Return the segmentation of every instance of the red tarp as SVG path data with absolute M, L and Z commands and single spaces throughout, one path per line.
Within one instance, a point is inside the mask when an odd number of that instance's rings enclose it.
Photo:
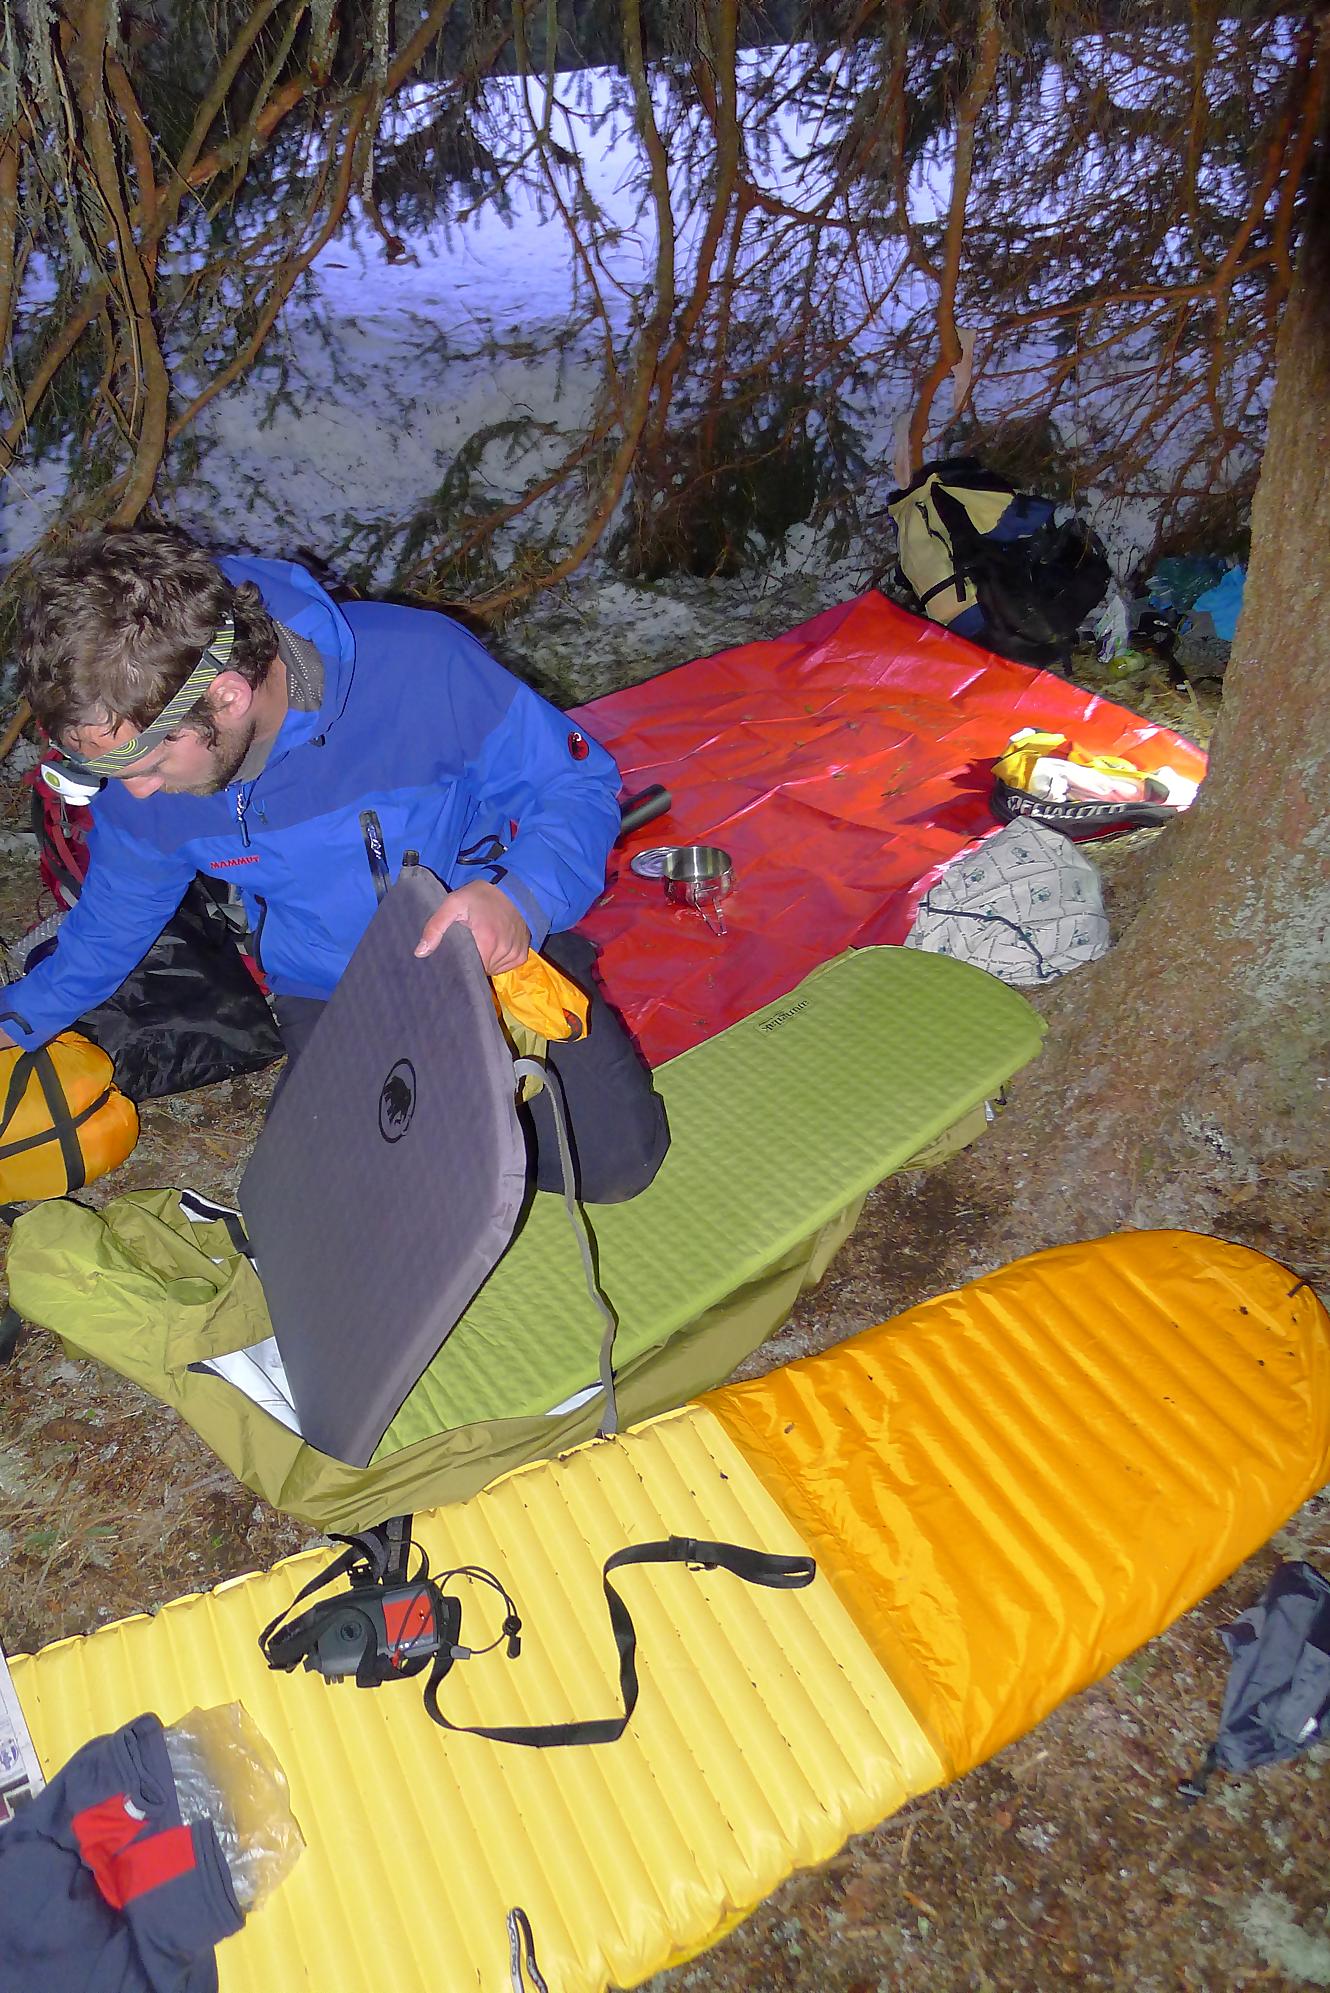
M 988 806 L 992 764 L 1020 726 L 1065 732 L 1090 752 L 1123 754 L 1147 773 L 1166 764 L 1199 781 L 1206 757 L 1188 740 L 1051 675 L 1002 659 L 868 592 L 781 636 L 701 659 L 579 708 L 575 718 L 616 755 L 628 794 L 658 781 L 674 794 L 671 811 L 625 839 L 612 857 L 607 889 L 581 926 L 601 948 L 600 977 L 654 1066 L 787 992 L 814 967 L 854 944 L 899 943 L 938 868 L 968 844 L 998 828 Z M 634 852 L 666 843 L 716 843 L 733 856 L 736 888 L 723 907 L 729 936 L 716 938 L 694 910 L 667 908 L 660 883 L 638 879 L 628 868 Z

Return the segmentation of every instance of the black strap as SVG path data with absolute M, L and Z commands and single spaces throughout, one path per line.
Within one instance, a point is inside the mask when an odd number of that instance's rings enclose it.
M 0 1146 L 0 1161 L 5 1161 L 43 1146 L 60 1136 L 59 1128 L 54 1124 L 32 1135 Z M 115 1088 L 109 1083 L 91 1102 L 70 1119 L 69 1126 L 76 1130 L 82 1127 L 108 1103 Z M 76 1171 L 76 1181 L 67 1186 L 71 1190 L 82 1186 Z M 84 1166 L 80 1154 L 80 1169 Z
M 1192 1806 L 1205 1797 L 1210 1779 L 1218 1765 L 1217 1750 L 1212 1744 L 1203 1763 L 1194 1777 L 1183 1779 L 1177 1783 L 1175 1790 L 1185 1805 Z
M 267 1624 L 258 1637 L 258 1645 L 271 1666 L 279 1669 L 294 1667 L 304 1655 L 304 1646 L 287 1657 L 279 1654 L 274 1658 L 273 1637 L 301 1602 L 358 1566 L 365 1567 L 380 1583 L 386 1575 L 388 1562 L 388 1546 L 378 1532 L 372 1531 L 360 1536 L 332 1538 L 346 1546 L 327 1567 L 301 1587 L 290 1602 Z
M 404 1514 L 389 1519 L 374 1535 L 375 1544 L 382 1542 L 384 1563 L 381 1575 L 383 1582 L 393 1585 L 403 1585 L 409 1581 L 410 1554 L 413 1542 L 412 1514 Z M 428 1571 L 427 1560 L 424 1567 Z
M 35 1061 L 37 1074 L 52 1122 L 53 1129 L 59 1141 L 67 1179 L 67 1193 L 85 1186 L 86 1168 L 77 1135 L 77 1125 L 100 1105 L 100 1100 L 81 1111 L 77 1119 L 72 1115 L 64 1089 L 49 1049 L 43 1046 L 32 1055 Z M 102 1093 L 101 1100 L 109 1096 L 109 1088 Z
M 360 822 L 365 849 L 377 902 L 382 903 L 392 883 L 381 821 L 376 811 L 370 809 L 360 812 Z
M 425 1690 L 425 1706 L 432 1719 L 444 1729 L 501 1743 L 538 1748 L 614 1743 L 623 1735 L 638 1702 L 639 1686 L 636 1664 L 636 1633 L 630 1613 L 610 1580 L 611 1571 L 639 1564 L 680 1564 L 699 1569 L 723 1569 L 747 1583 L 778 1589 L 800 1589 L 812 1583 L 817 1571 L 812 1557 L 771 1555 L 729 1543 L 673 1537 L 624 1548 L 612 1554 L 603 1565 L 602 1582 L 619 1657 L 619 1688 L 624 1711 L 618 1716 L 574 1722 L 524 1726 L 461 1726 L 450 1722 L 438 1709 L 438 1688 L 452 1657 L 437 1657 Z
M 954 590 L 959 601 L 964 602 L 972 589 L 976 564 L 981 555 L 983 540 L 963 503 L 939 481 L 927 495 L 944 530 L 939 536 L 928 526 L 929 534 L 946 545 L 952 557 L 952 572 L 918 596 L 921 608 L 926 608 L 935 597 L 948 590 Z
M 221 1222 L 237 1255 L 254 1263 L 254 1255 L 240 1213 L 192 1190 L 184 1190 L 179 1193 L 179 1204 L 186 1217 L 201 1222 Z
M 528 1915 L 521 1906 L 515 1906 L 508 1912 L 507 1923 L 509 1946 L 510 1974 L 512 1993 L 528 1993 L 528 1979 L 530 1993 L 549 1993 L 548 1984 L 542 1975 L 538 1964 L 533 1933 Z
M 0 1138 L 4 1135 L 25 1095 L 35 1072 L 51 1119 L 51 1129 L 0 1147 L 0 1158 L 6 1159 L 44 1144 L 53 1137 L 59 1142 L 66 1175 L 66 1192 L 74 1192 L 86 1183 L 86 1169 L 76 1129 L 104 1104 L 110 1093 L 109 1087 L 76 1116 L 71 1114 L 65 1092 L 49 1050 L 43 1046 L 34 1051 L 21 1051 L 15 1062 L 0 1119 Z
M 980 532 L 963 501 L 942 482 L 934 485 L 929 497 L 950 544 L 959 570 L 965 570 L 988 545 L 988 537 Z M 1014 498 L 1015 492 L 1010 492 L 1009 497 Z
M 969 570 L 964 567 L 957 567 L 950 574 L 918 596 L 921 607 L 925 607 L 937 596 L 945 591 L 954 589 L 959 599 L 963 601 L 966 593 Z

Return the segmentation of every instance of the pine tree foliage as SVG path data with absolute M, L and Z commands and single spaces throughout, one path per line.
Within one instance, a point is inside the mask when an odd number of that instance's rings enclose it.
M 306 273 L 337 232 L 351 230 L 393 262 L 419 230 L 458 231 L 478 208 L 535 198 L 571 265 L 575 306 L 558 340 L 600 383 L 585 431 L 548 446 L 520 497 L 496 505 L 482 470 L 486 438 L 462 439 L 458 467 L 395 536 L 398 581 L 431 592 L 464 587 L 494 610 L 569 572 L 604 542 L 639 572 L 732 569 L 806 517 L 849 531 L 895 478 L 941 443 L 1046 449 L 1066 484 L 1155 493 L 1166 533 L 1220 495 L 1240 503 L 1254 480 L 1321 92 L 1313 17 L 1246 0 L 1098 7 L 1085 0 L 840 0 L 741 7 L 736 0 L 40 0 L 6 0 L 0 47 L 0 474 L 21 478 L 26 458 L 61 449 L 71 461 L 68 521 L 134 522 L 151 506 L 164 471 L 181 471 L 201 412 L 263 360 L 282 315 L 309 309 Z M 608 147 L 650 253 L 633 279 L 612 256 L 622 226 L 596 202 L 586 161 Z M 864 460 L 868 399 L 889 393 L 903 413 L 892 464 Z

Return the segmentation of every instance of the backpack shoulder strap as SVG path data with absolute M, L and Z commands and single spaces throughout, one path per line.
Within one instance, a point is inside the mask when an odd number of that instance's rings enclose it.
M 929 500 L 940 524 L 951 554 L 951 571 L 917 596 L 920 605 L 925 611 L 934 597 L 953 589 L 958 598 L 964 602 L 975 566 L 982 559 L 983 542 L 962 502 L 938 479 L 930 489 Z
M 963 501 L 949 485 L 939 480 L 932 489 L 931 501 L 939 519 L 952 543 L 959 567 L 973 560 L 982 549 L 984 536 L 979 533 Z

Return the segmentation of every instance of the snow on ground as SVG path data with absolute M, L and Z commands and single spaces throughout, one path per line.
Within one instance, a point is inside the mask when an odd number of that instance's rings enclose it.
M 472 494 L 501 505 L 560 459 L 587 422 L 601 387 L 604 340 L 625 344 L 653 265 L 655 233 L 644 207 L 623 78 L 590 70 L 558 81 L 552 134 L 583 155 L 586 193 L 610 226 L 599 264 L 604 319 L 588 316 L 586 292 L 548 188 L 530 165 L 505 183 L 502 199 L 479 198 L 462 214 L 407 238 L 409 257 L 393 263 L 359 215 L 318 257 L 252 373 L 209 404 L 169 462 L 157 495 L 165 510 L 209 544 L 296 556 L 312 551 L 342 573 L 358 570 L 385 586 L 394 566 L 391 528 L 436 493 L 463 446 L 491 430 Z M 30 547 L 56 513 L 64 491 L 63 465 L 25 462 L 0 485 L 0 563 Z M 754 170 L 771 189 L 811 201 L 818 169 L 804 165 L 819 114 L 787 107 Z M 854 394 L 854 412 L 884 489 L 909 392 L 897 371 L 886 371 Z M 1152 537 L 1149 501 L 1108 506 L 1091 493 L 1088 507 L 1123 567 Z M 979 406 L 986 414 L 1026 393 L 1042 352 L 1036 340 L 1016 359 L 1007 377 L 980 384 Z M 945 196 L 950 162 L 934 155 L 920 169 L 912 195 L 919 220 L 936 211 Z M 887 279 L 861 245 L 840 281 L 859 290 L 844 301 L 851 318 Z M 686 203 L 679 185 L 681 291 L 686 285 L 700 212 Z M 887 314 L 902 324 L 928 301 L 917 279 L 894 294 Z M 866 311 L 862 347 L 882 357 L 890 328 Z M 522 86 L 508 78 L 488 85 L 496 121 Z M 543 503 L 537 523 L 551 531 L 576 493 Z M 753 80 L 791 55 L 769 50 L 746 58 Z M 817 570 L 820 551 L 805 533 L 791 565 Z M 860 573 L 877 565 L 882 549 L 870 545 L 857 565 Z M 531 83 L 530 115 L 540 120 L 539 86 Z

